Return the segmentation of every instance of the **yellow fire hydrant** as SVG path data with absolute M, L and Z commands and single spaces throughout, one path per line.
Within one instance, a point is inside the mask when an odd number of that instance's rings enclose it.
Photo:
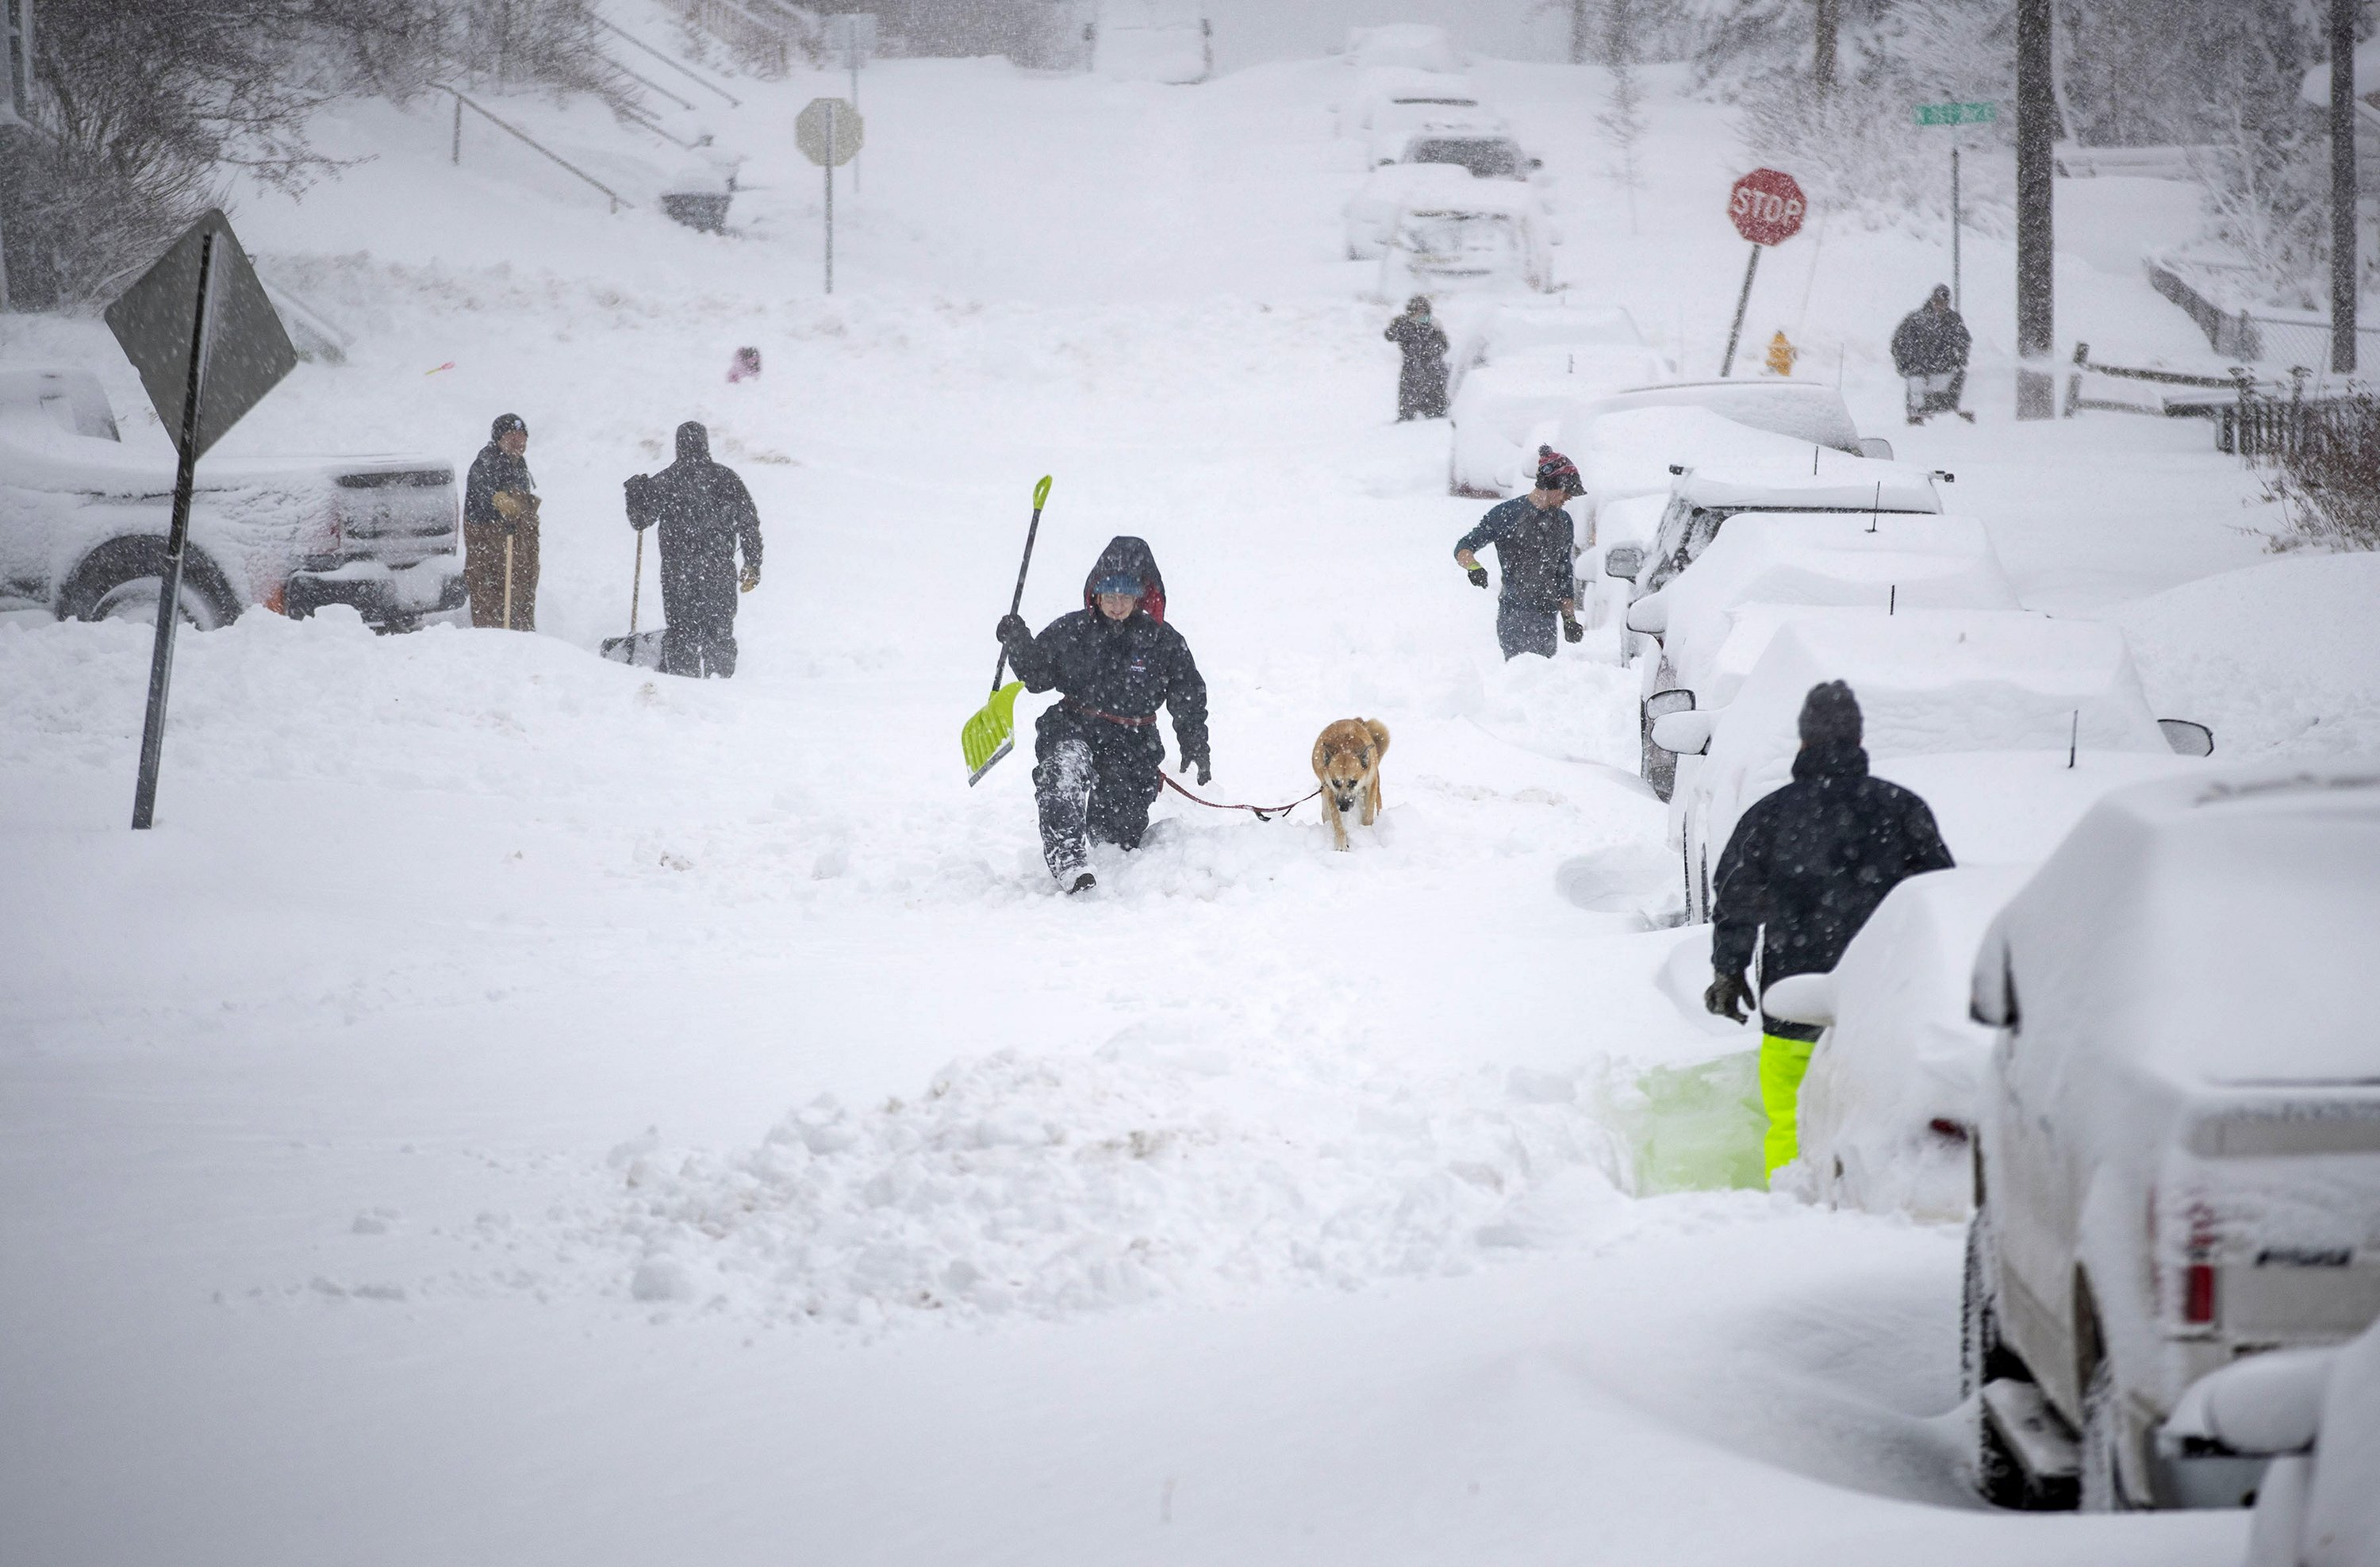
M 1791 377 L 1800 351 L 1792 346 L 1780 329 L 1774 335 L 1765 357 L 1766 367 L 1770 374 Z

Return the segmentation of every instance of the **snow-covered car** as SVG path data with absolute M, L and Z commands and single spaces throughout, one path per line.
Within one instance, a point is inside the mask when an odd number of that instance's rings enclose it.
M 2159 1435 L 2160 1445 L 2174 1451 L 2232 1454 L 2267 1461 L 2254 1486 L 2253 1516 L 2245 1567 L 2372 1567 L 2380 1558 L 2380 1321 L 2341 1347 L 2284 1350 L 2252 1355 L 2216 1370 L 2191 1385 Z
M 1544 347 L 1512 353 L 1466 371 L 1457 381 L 1449 411 L 1452 425 L 1449 481 L 1451 493 L 1480 497 L 1513 495 L 1532 488 L 1536 444 L 1547 443 L 1561 412 L 1577 400 L 1597 398 L 1613 387 L 1659 373 L 1663 363 L 1658 351 L 1644 346 L 1583 345 Z
M 2092 750 L 2171 755 L 2178 748 L 2149 708 L 2120 631 L 2106 623 L 2060 619 L 2018 611 L 1864 609 L 1783 617 L 1728 705 L 1714 711 L 1657 711 L 1651 724 L 1653 744 L 1676 756 L 1669 841 L 1679 852 L 1689 920 L 1709 918 L 1712 873 L 1739 820 L 1753 803 L 1787 783 L 1799 747 L 1798 717 L 1808 689 L 1823 681 L 1847 680 L 1862 706 L 1867 754 L 1879 772 L 1893 758 L 1956 752 L 2039 751 L 2064 758 Z
M 1525 178 L 1525 159 L 1513 162 L 1511 173 L 1501 172 L 1507 165 L 1500 157 L 1466 155 L 1415 158 L 1406 155 L 1421 140 L 1512 142 L 1510 129 L 1501 117 L 1482 106 L 1415 105 L 1385 105 L 1378 111 L 1366 140 L 1366 162 L 1374 168 L 1410 162 L 1451 164 L 1479 174 L 1481 164 L 1495 172 L 1482 177 Z
M 1207 80 L 1213 73 L 1211 24 L 1196 4 L 1178 4 L 1172 0 L 1101 0 L 1093 34 L 1093 69 L 1099 75 L 1116 79 L 1191 85 Z
M 1666 504 L 1666 496 L 1657 493 L 1623 496 L 1593 509 L 1573 502 L 1578 529 L 1592 541 L 1579 547 L 1576 589 L 1582 620 L 1594 628 L 1618 620 L 1631 599 L 1633 585 L 1626 577 L 1610 575 L 1604 563 L 1617 551 L 1624 561 L 1632 550 L 1639 558 L 1650 545 Z
M 1853 457 L 1820 445 L 1731 452 L 1711 461 L 1685 466 L 1674 480 L 1655 542 L 1634 581 L 1640 593 L 1658 590 L 1700 557 L 1732 518 L 1816 514 L 1860 515 L 1871 519 L 1892 515 L 1937 515 L 1945 509 L 1940 486 L 1954 476 L 1881 459 Z
M 1798 1191 L 1817 1202 L 1937 1221 L 1965 1221 L 1972 1209 L 1972 1141 L 1991 1032 L 1968 1017 L 1967 1002 L 1974 953 L 1989 922 L 2034 869 L 2034 865 L 1973 864 L 1954 845 L 1957 868 L 1909 878 L 1890 892 L 1845 949 L 1834 970 L 1781 978 L 1763 992 L 1764 1012 L 1823 1028 L 1799 1092 L 1797 1160 L 1771 1178 L 1774 1188 Z
M 1390 137 L 1376 139 L 1372 162 L 1377 165 L 1394 164 L 1443 164 L 1463 167 L 1482 180 L 1524 181 L 1542 167 L 1541 161 L 1528 154 L 1511 135 L 1499 127 L 1440 122 L 1431 124 Z
M 1650 346 L 1632 314 L 1624 308 L 1609 305 L 1585 305 L 1555 300 L 1515 299 L 1493 302 L 1456 322 L 1444 322 L 1451 337 L 1449 363 L 1458 379 L 1472 368 L 1545 349 L 1641 348 Z M 1662 373 L 1670 372 L 1670 362 L 1662 358 Z
M 1477 181 L 1468 171 L 1450 164 L 1390 164 L 1370 171 L 1344 208 L 1345 248 L 1348 260 L 1375 260 L 1384 255 L 1401 216 L 1409 209 L 1444 202 L 1459 204 L 1470 197 Z
M 1708 410 L 1740 426 L 1778 434 L 1806 445 L 1815 443 L 1855 456 L 1891 457 L 1890 444 L 1877 437 L 1863 440 L 1838 390 L 1816 383 L 1774 379 L 1749 379 L 1650 385 L 1619 392 L 1599 405 L 1574 411 L 1562 427 L 1565 452 L 1586 443 L 1588 427 L 1604 416 L 1633 410 L 1690 407 Z
M 2247 1354 L 2341 1344 L 2380 1318 L 2380 1063 L 2369 995 L 2370 956 L 2380 941 L 2380 765 L 2369 760 L 2223 769 L 2112 793 L 2097 804 L 1988 928 L 1973 966 L 1972 1014 L 1996 1031 L 1985 1080 L 1966 1281 L 1965 1376 L 1977 1399 L 1978 1483 L 1987 1498 L 2009 1505 L 2237 1506 L 2261 1478 L 2262 1461 L 2163 1431 L 2193 1382 Z
M 1403 67 L 1366 69 L 1338 107 L 1340 135 L 1368 138 L 1384 111 L 1486 114 L 1485 102 L 1468 78 L 1458 74 L 1428 72 Z
M 1402 211 L 1381 259 L 1377 298 L 1398 302 L 1415 294 L 1528 289 L 1544 292 L 1556 287 L 1549 221 L 1534 193 L 1525 187 L 1476 180 L 1459 197 L 1434 198 Z
M 1346 64 L 1362 68 L 1401 67 L 1435 73 L 1461 72 L 1468 62 L 1454 45 L 1445 29 L 1431 25 L 1404 23 L 1350 28 L 1343 55 Z
M 250 604 L 300 617 L 328 604 L 350 604 L 376 626 L 398 630 L 466 602 L 459 543 L 459 501 L 454 467 L 446 460 L 396 456 L 236 459 L 209 456 L 198 464 L 179 605 L 186 622 L 203 630 L 228 623 Z M 161 446 L 153 458 L 126 446 L 97 377 L 77 369 L 0 367 L 0 608 L 47 610 L 62 619 L 153 618 L 164 584 L 174 478 L 171 457 Z

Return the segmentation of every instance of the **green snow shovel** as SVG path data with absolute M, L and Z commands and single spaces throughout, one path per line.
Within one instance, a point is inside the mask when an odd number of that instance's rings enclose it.
M 1021 680 L 1002 684 L 1007 652 L 1004 646 L 996 663 L 989 703 L 967 720 L 962 729 L 963 756 L 970 770 L 969 784 L 971 787 L 1014 749 L 1014 709 L 1016 698 L 1025 687 Z M 1044 475 L 1035 486 L 1030 525 L 1010 611 L 1012 616 L 1019 612 L 1038 523 L 1052 480 Z

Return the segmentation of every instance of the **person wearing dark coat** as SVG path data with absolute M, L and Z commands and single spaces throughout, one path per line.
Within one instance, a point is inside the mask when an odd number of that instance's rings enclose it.
M 1427 298 L 1419 295 L 1410 298 L 1404 313 L 1391 321 L 1383 336 L 1399 346 L 1403 358 L 1399 385 L 1399 420 L 1431 419 L 1446 417 L 1448 409 L 1448 339 L 1434 321 Z
M 1061 616 L 1035 636 L 1020 614 L 1002 617 L 996 632 L 1015 674 L 1035 693 L 1057 688 L 1062 698 L 1043 711 L 1037 723 L 1035 784 L 1045 860 L 1057 882 L 1069 893 L 1085 892 L 1096 883 L 1088 866 L 1088 843 L 1106 841 L 1129 851 L 1138 846 L 1161 784 L 1165 748 L 1156 730 L 1158 707 L 1170 708 L 1184 772 L 1194 767 L 1202 786 L 1211 779 L 1206 686 L 1184 638 L 1165 620 L 1165 585 L 1148 545 L 1138 538 L 1120 535 L 1110 542 L 1084 581 L 1084 608 Z
M 482 628 L 505 626 L 507 539 L 511 541 L 511 629 L 534 631 L 539 571 L 539 519 L 535 485 L 524 458 L 528 434 L 519 415 L 507 413 L 493 420 L 490 439 L 468 468 L 464 499 L 465 577 L 473 626 Z
M 1972 423 L 1973 415 L 1960 408 L 1972 341 L 1970 333 L 1952 306 L 1948 286 L 1937 285 L 1925 306 L 1905 317 L 1893 334 L 1891 350 L 1897 370 L 1905 380 L 1907 418 L 1911 425 L 1922 424 L 1928 414 L 1952 410 Z
M 1754 803 L 1740 820 L 1721 856 L 1713 888 L 1712 982 L 1704 998 L 1708 1011 L 1740 1023 L 1757 997 L 1745 977 L 1758 946 L 1760 991 L 1790 975 L 1828 971 L 1893 887 L 1912 876 L 1953 866 L 1930 809 L 1915 793 L 1869 774 L 1859 704 L 1847 684 L 1835 680 L 1811 688 L 1799 718 L 1801 747 L 1792 765 L 1792 782 Z M 1798 1090 L 1819 1029 L 1763 1015 L 1758 1079 L 1769 1125 L 1765 1144 L 1766 1168 L 1771 1175 L 1798 1153 Z
M 1575 533 L 1564 502 L 1585 492 L 1577 469 L 1569 458 L 1541 444 L 1533 492 L 1493 507 L 1456 544 L 1453 556 L 1477 588 L 1486 589 L 1489 578 L 1474 552 L 1490 544 L 1496 547 L 1502 577 L 1497 625 L 1499 642 L 1507 661 L 1524 652 L 1554 657 L 1556 615 L 1560 615 L 1563 638 L 1575 643 L 1585 635 L 1576 619 Z
M 626 483 L 628 517 L 637 529 L 658 526 L 665 627 L 662 639 L 661 666 L 663 672 L 691 677 L 733 676 L 738 650 L 734 633 L 739 592 L 758 588 L 763 544 L 756 506 L 739 476 L 710 457 L 706 427 L 689 420 L 675 431 L 676 460 L 655 475 L 638 475 Z M 735 560 L 739 544 L 743 561 L 740 577 Z

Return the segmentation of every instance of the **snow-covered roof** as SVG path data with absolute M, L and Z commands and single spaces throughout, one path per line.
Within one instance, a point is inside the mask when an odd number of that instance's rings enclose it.
M 1912 465 L 1855 456 L 1812 442 L 1790 460 L 1777 449 L 1728 456 L 1695 467 L 1678 480 L 1673 492 L 1695 505 L 1714 508 L 1798 507 L 1880 510 L 1884 512 L 1933 513 L 1943 510 L 1940 492 L 1930 471 Z
M 1508 303 L 1499 306 L 1480 323 L 1479 348 L 1492 362 L 1512 353 L 1543 346 L 1642 346 L 1646 341 L 1628 310 L 1616 306 L 1537 305 Z
M 1855 456 L 1860 452 L 1857 429 L 1838 390 L 1821 384 L 1776 379 L 1754 379 L 1669 383 L 1634 388 L 1614 395 L 1606 406 L 1609 412 L 1659 407 L 1695 407 L 1708 409 L 1748 427 L 1777 433 L 1804 443 L 1818 443 Z
M 1663 652 L 1682 681 L 1702 690 L 1706 706 L 1730 699 L 1705 684 L 1726 670 L 1730 686 L 1745 678 L 1793 608 L 1820 606 L 1875 611 L 1932 609 L 2016 610 L 2019 602 L 1983 528 L 1972 519 L 1936 516 L 1780 513 L 1740 515 L 1729 522 L 1698 559 L 1655 594 L 1668 613 Z
M 1995 923 L 1974 966 L 1979 998 L 2003 1001 L 2002 974 L 2013 975 L 2021 1031 L 2073 1051 L 2109 1051 L 2182 1087 L 2380 1080 L 2368 975 L 2380 925 L 2380 761 L 2208 769 L 2195 776 L 2125 788 L 2100 800 Z
M 1622 404 L 1611 397 L 1575 407 L 1565 414 L 1554 444 L 1578 464 L 1591 500 L 1597 506 L 1621 496 L 1667 492 L 1673 479 L 1671 466 L 1694 466 L 1726 460 L 1774 462 L 1781 466 L 1808 461 L 1808 443 L 1741 423 L 1695 402 Z

